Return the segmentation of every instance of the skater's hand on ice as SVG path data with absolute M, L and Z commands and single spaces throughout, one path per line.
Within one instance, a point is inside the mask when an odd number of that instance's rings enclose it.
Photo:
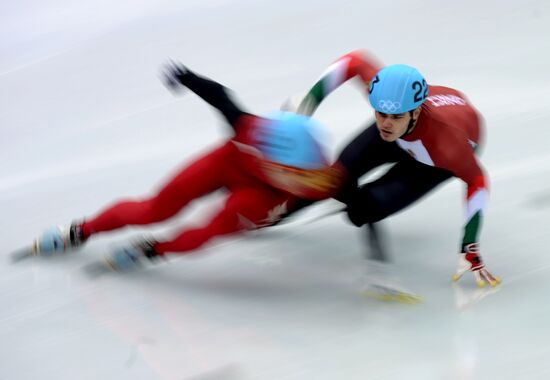
M 501 283 L 501 279 L 497 276 L 493 276 L 485 267 L 484 263 L 479 255 L 477 242 L 466 246 L 463 253 L 459 255 L 456 273 L 453 275 L 452 280 L 456 282 L 461 278 L 463 274 L 469 271 L 473 273 L 478 287 L 484 287 L 486 283 L 493 287 L 494 287 Z
M 188 69 L 181 63 L 170 60 L 163 65 L 160 75 L 160 77 L 164 85 L 171 91 L 175 93 L 180 93 L 184 88 L 179 78 L 187 73 Z

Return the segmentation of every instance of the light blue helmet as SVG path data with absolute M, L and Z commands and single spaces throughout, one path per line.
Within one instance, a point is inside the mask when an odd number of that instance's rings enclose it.
M 279 111 L 269 114 L 262 123 L 254 135 L 254 145 L 264 154 L 264 158 L 268 160 L 282 165 L 294 167 L 302 169 L 320 169 L 328 163 L 321 140 L 321 135 L 322 125 L 309 117 L 288 112 Z
M 397 64 L 388 66 L 379 71 L 377 75 L 371 80 L 369 91 L 369 100 L 372 106 L 376 111 L 387 114 L 398 114 L 407 112 L 415 109 L 423 103 L 428 95 L 428 87 L 426 81 L 419 71 L 413 67 L 401 64 Z

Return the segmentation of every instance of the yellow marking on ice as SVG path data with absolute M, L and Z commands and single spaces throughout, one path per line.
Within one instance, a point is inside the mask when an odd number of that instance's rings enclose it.
M 424 301 L 423 297 L 413 294 L 403 293 L 399 292 L 394 294 L 386 293 L 385 294 L 367 290 L 363 290 L 361 293 L 363 296 L 376 299 L 380 301 L 389 302 L 394 302 L 410 304 L 416 304 L 420 303 Z

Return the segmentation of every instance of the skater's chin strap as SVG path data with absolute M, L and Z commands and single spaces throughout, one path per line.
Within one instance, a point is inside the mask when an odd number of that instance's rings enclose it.
M 418 119 L 414 119 L 413 116 L 415 110 L 411 110 L 410 112 L 409 110 L 410 119 L 406 130 L 404 134 L 398 138 L 401 138 L 411 133 L 415 126 Z

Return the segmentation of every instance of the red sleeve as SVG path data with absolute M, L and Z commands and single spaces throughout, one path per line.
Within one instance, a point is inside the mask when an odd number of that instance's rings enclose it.
M 364 50 L 355 50 L 345 55 L 336 61 L 348 60 L 345 80 L 348 80 L 356 76 L 357 76 L 367 85 L 383 66 L 372 54 Z

